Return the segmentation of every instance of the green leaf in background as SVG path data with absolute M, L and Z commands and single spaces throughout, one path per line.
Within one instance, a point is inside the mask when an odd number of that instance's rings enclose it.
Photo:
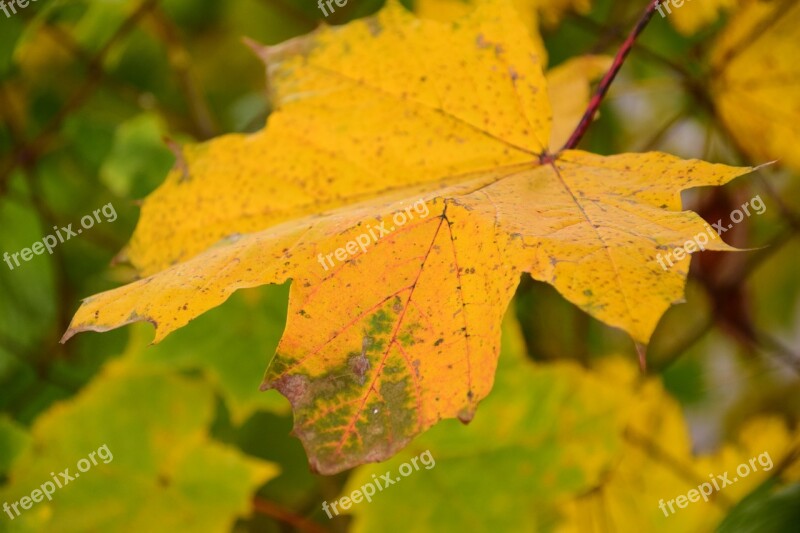
M 800 482 L 774 490 L 773 484 L 769 483 L 738 504 L 729 514 L 718 528 L 718 533 L 784 533 L 797 530 L 800 520 Z
M 51 501 L 38 502 L 12 521 L 4 517 L 1 523 L 15 531 L 59 531 L 172 532 L 176 531 L 217 532 L 230 528 L 236 518 L 250 513 L 250 496 L 255 489 L 278 474 L 278 467 L 270 463 L 245 456 L 238 450 L 212 441 L 206 432 L 215 411 L 212 390 L 207 384 L 178 376 L 134 368 L 124 359 L 109 364 L 93 383 L 74 398 L 55 406 L 38 418 L 31 430 L 31 444 L 13 465 L 9 475 L 10 483 L 0 490 L 0 501 L 14 502 L 29 494 L 67 467 L 74 476 L 79 461 L 96 451 L 102 460 L 54 493 Z M 108 447 L 104 455 L 98 451 L 104 446 Z
M 0 255 L 8 254 L 12 269 L 0 258 L 0 353 L 0 407 L 7 411 L 13 404 L 20 404 L 18 417 L 25 418 L 36 409 L 35 402 L 40 400 L 25 396 L 26 391 L 40 379 L 36 369 L 47 355 L 35 348 L 40 344 L 48 341 L 55 342 L 56 329 L 52 326 L 56 311 L 54 303 L 56 296 L 53 275 L 53 256 L 46 254 L 33 256 L 26 262 L 17 254 L 18 266 L 12 257 L 42 238 L 42 225 L 36 213 L 18 200 L 7 198 L 0 201 L 0 228 L 15 228 L 15 231 L 0 231 Z M 57 391 L 48 390 L 46 396 L 60 395 Z M 20 403 L 25 398 L 24 405 Z
M 288 296 L 288 286 L 266 286 L 261 288 L 238 291 L 222 306 L 205 314 L 157 345 L 147 346 L 153 336 L 152 326 L 141 324 L 132 329 L 132 341 L 126 352 L 134 364 L 143 368 L 197 369 L 202 371 L 224 400 L 234 424 L 239 425 L 257 410 L 286 414 L 289 409 L 288 401 L 275 391 L 260 391 L 259 386 L 268 363 L 278 344 L 286 319 L 286 303 Z
M 144 197 L 156 187 L 171 167 L 175 159 L 163 140 L 166 134 L 166 126 L 157 114 L 151 113 L 143 113 L 120 124 L 115 133 L 111 152 L 100 168 L 101 179 L 110 190 L 120 197 Z
M 666 392 L 660 379 L 643 379 L 631 361 L 610 356 L 591 371 L 566 362 L 537 366 L 525 360 L 517 324 L 505 321 L 502 349 L 495 386 L 468 428 L 444 422 L 413 442 L 412 446 L 388 462 L 356 469 L 341 495 L 346 496 L 389 471 L 401 481 L 375 494 L 371 503 L 362 500 L 346 513 L 354 515 L 353 532 L 389 531 L 398 522 L 416 532 L 463 531 L 530 531 L 581 533 L 586 531 L 703 532 L 711 530 L 725 515 L 727 508 L 747 495 L 773 473 L 765 469 L 754 471 L 720 494 L 665 516 L 658 503 L 690 493 L 715 473 L 734 472 L 737 466 L 767 451 L 776 465 L 787 461 L 798 438 L 779 417 L 762 416 L 750 420 L 734 443 L 727 443 L 714 454 L 697 456 L 693 453 L 688 428 L 678 403 Z M 422 468 L 403 479 L 398 476 L 399 466 L 429 449 L 437 465 L 429 470 Z
M 3 296 L 0 300 L 0 315 L 3 319 L 0 323 L 0 338 L 12 339 L 13 343 L 25 347 L 31 347 L 44 336 L 55 331 L 48 331 L 49 323 L 55 312 L 54 305 L 53 256 L 46 253 L 32 256 L 29 261 L 24 261 L 19 254 L 14 261 L 13 255 L 25 248 L 30 248 L 34 242 L 39 241 L 50 230 L 43 225 L 34 210 L 13 199 L 0 200 L 0 228 L 15 228 L 15 231 L 0 231 L 0 256 L 8 252 L 10 265 L 0 257 L 0 292 Z
M 13 54 L 17 41 L 23 32 L 23 22 L 18 18 L 2 21 L 2 31 L 0 31 L 0 79 L 4 79 L 10 76 L 12 72 L 12 60 Z
M 134 0 L 96 0 L 78 2 L 85 6 L 85 11 L 76 25 L 74 31 L 75 38 L 86 50 L 98 51 L 114 34 L 117 29 L 141 2 Z
M 507 320 L 503 331 L 503 345 L 494 387 L 467 428 L 454 421 L 444 421 L 419 438 L 407 449 L 388 462 L 357 468 L 344 489 L 343 496 L 389 471 L 397 478 L 398 466 L 426 450 L 430 451 L 437 464 L 430 470 L 423 468 L 375 495 L 372 503 L 364 502 L 354 505 L 351 512 L 355 517 L 353 532 L 387 531 L 402 523 L 404 530 L 417 532 L 464 531 L 535 531 L 553 518 L 547 506 L 588 491 L 598 483 L 622 448 L 619 396 L 601 381 L 569 363 L 537 368 L 526 359 L 518 325 Z
M 27 434 L 20 426 L 10 419 L 4 416 L 0 416 L 0 479 L 4 478 L 13 462 L 26 447 L 28 444 L 28 438 Z

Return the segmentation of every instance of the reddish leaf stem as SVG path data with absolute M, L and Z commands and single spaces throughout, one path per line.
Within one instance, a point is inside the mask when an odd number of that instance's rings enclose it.
M 618 51 L 611 67 L 599 84 L 580 122 L 566 143 L 561 150 L 573 149 L 578 145 L 595 116 L 602 101 L 633 46 L 637 38 L 645 28 L 653 16 L 661 0 L 649 0 L 650 3 Z
M 284 509 L 279 505 L 271 501 L 258 497 L 254 497 L 252 501 L 253 509 L 259 513 L 279 521 L 290 525 L 297 531 L 305 533 L 328 533 L 328 531 L 314 521 L 304 518 Z

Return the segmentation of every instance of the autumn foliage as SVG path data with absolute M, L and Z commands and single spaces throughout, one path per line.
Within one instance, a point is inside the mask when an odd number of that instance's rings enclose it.
M 42 416 L 30 432 L 36 441 L 81 420 L 103 417 L 102 402 L 135 403 L 140 395 L 154 395 L 153 416 L 130 412 L 130 422 L 144 436 L 152 423 L 184 450 L 170 462 L 177 483 L 190 483 L 192 461 L 210 460 L 209 484 L 226 459 L 244 481 L 226 486 L 231 499 L 207 525 L 217 531 L 241 512 L 243 498 L 279 473 L 276 465 L 226 448 L 203 432 L 212 420 L 212 395 L 220 395 L 235 426 L 259 411 L 286 414 L 274 392 L 258 393 L 252 380 L 261 363 L 251 358 L 232 371 L 225 347 L 253 336 L 249 352 L 274 350 L 259 388 L 278 391 L 290 402 L 293 427 L 313 472 L 327 476 L 357 467 L 343 490 L 347 491 L 426 448 L 437 458 L 436 471 L 405 480 L 375 502 L 354 510 L 356 530 L 375 531 L 410 507 L 409 530 L 456 531 L 474 527 L 475 518 L 448 514 L 441 494 L 477 484 L 512 487 L 498 496 L 461 494 L 459 504 L 480 514 L 478 530 L 587 531 L 585 524 L 614 524 L 612 531 L 707 531 L 742 518 L 731 508 L 744 497 L 791 490 L 798 481 L 796 413 L 765 409 L 736 423 L 719 446 L 699 454 L 679 404 L 655 374 L 673 363 L 650 346 L 657 328 L 691 332 L 692 317 L 670 322 L 665 313 L 686 299 L 690 271 L 708 294 L 709 320 L 751 350 L 763 344 L 780 353 L 780 373 L 796 398 L 797 356 L 757 331 L 743 289 L 718 273 L 749 271 L 739 258 L 760 253 L 762 241 L 717 235 L 709 225 L 741 204 L 726 196 L 732 185 L 785 177 L 787 190 L 797 191 L 800 66 L 795 62 L 800 5 L 784 1 L 690 2 L 663 20 L 646 1 L 633 10 L 635 29 L 614 58 L 590 50 L 553 62 L 549 44 L 572 19 L 591 25 L 590 3 L 537 0 L 423 0 L 411 11 L 392 0 L 373 15 L 318 29 L 278 44 L 247 43 L 266 68 L 269 116 L 258 131 L 221 134 L 203 142 L 168 142 L 175 161 L 162 183 L 142 200 L 135 229 L 114 263 L 130 265 L 127 282 L 84 299 L 60 342 L 84 331 L 105 332 L 141 321 L 153 325 L 156 347 L 146 348 L 149 332 L 135 328 L 122 359 L 113 362 L 67 406 Z M 649 18 L 672 36 L 702 43 L 701 73 L 643 45 L 642 57 L 680 77 L 681 103 L 662 107 L 709 120 L 704 157 L 672 155 L 652 117 L 637 132 L 634 114 L 603 104 L 609 68 L 624 86 L 638 79 L 623 63 Z M 656 503 L 686 492 L 713 473 L 728 471 L 767 449 L 780 469 L 743 478 L 719 497 L 724 506 L 698 502 L 673 516 L 662 515 Z M 556 361 L 544 364 L 535 324 L 557 312 L 570 317 Z M 667 269 L 659 254 L 682 247 L 700 234 L 710 235 L 698 257 L 679 253 Z M 55 460 L 31 451 L 14 468 L 32 476 Z M 791 204 L 771 187 L 772 207 L 797 227 Z M 170 372 L 201 369 L 214 386 L 208 389 Z M 593 131 L 616 113 L 619 123 L 611 144 Z M 533 293 L 559 312 L 527 303 Z M 270 325 L 268 335 L 252 332 L 259 319 Z M 595 346 L 581 336 L 592 319 Z M 656 138 L 645 147 L 635 141 L 645 132 Z M 600 347 L 618 330 L 612 353 Z M 173 406 L 171 395 L 193 400 Z M 261 288 L 289 284 L 288 292 Z M 355 246 L 366 233 L 371 246 Z M 162 480 L 156 467 L 145 477 Z M 148 526 L 142 516 L 127 523 Z M 63 515 L 78 520 L 68 506 Z

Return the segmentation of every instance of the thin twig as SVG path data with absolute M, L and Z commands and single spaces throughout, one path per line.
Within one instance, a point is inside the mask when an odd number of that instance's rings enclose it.
M 261 3 L 270 8 L 278 11 L 284 16 L 289 18 L 310 30 L 319 25 L 319 21 L 291 3 L 283 0 L 261 0 Z
M 572 135 L 561 150 L 574 149 L 579 143 L 595 116 L 603 99 L 632 48 L 637 38 L 645 28 L 655 13 L 659 0 L 650 0 L 649 5 L 618 51 L 611 67 L 602 79 L 589 103 L 586 111 Z
M 88 64 L 86 81 L 70 96 L 67 102 L 46 124 L 35 138 L 26 143 L 22 143 L 20 148 L 11 157 L 4 166 L 0 166 L 0 196 L 4 193 L 9 177 L 20 163 L 30 165 L 30 162 L 45 153 L 65 120 L 70 114 L 83 105 L 99 86 L 102 75 L 102 64 L 113 46 L 124 37 L 135 29 L 141 18 L 158 3 L 158 0 L 144 0 L 128 19 L 124 21 Z
M 651 151 L 657 148 L 661 142 L 672 129 L 680 120 L 684 115 L 686 109 L 681 109 L 680 111 L 662 125 L 662 126 L 650 140 L 641 150 L 636 150 L 639 151 L 646 152 Z
M 668 448 L 664 447 L 662 443 L 641 433 L 628 426 L 622 435 L 627 442 L 636 446 L 651 458 L 662 464 L 684 481 L 693 485 L 704 479 L 696 470 L 694 465 L 683 458 L 674 456 Z M 717 492 L 709 500 L 727 511 L 734 506 L 734 501 L 723 493 Z
M 310 533 L 327 533 L 327 530 L 315 522 L 286 510 L 278 504 L 262 498 L 256 497 L 252 501 L 254 510 L 259 513 L 279 521 L 290 525 L 298 531 Z
M 174 24 L 159 8 L 155 7 L 150 13 L 150 17 L 154 24 L 155 28 L 167 49 L 167 56 L 176 76 L 178 85 L 183 94 L 194 125 L 196 138 L 206 140 L 218 135 L 216 123 L 201 91 L 197 86 L 190 70 L 190 54 L 184 45 Z
M 681 64 L 674 61 L 645 45 L 639 43 L 633 51 L 647 58 L 658 62 L 672 70 L 683 78 L 690 79 L 695 77 L 688 68 Z M 621 42 L 627 37 L 623 33 L 616 28 L 611 28 L 607 30 L 600 24 L 585 15 L 574 12 L 570 14 L 572 20 L 586 29 L 594 32 L 609 31 L 614 39 Z

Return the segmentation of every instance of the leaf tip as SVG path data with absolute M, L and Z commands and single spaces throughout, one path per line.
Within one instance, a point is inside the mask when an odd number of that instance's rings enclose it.
M 758 171 L 762 169 L 779 163 L 781 159 L 774 159 L 776 160 L 769 161 L 753 167 L 751 167 L 751 172 L 753 172 Z
M 72 329 L 73 328 L 68 328 L 62 336 L 59 341 L 59 343 L 63 345 L 64 344 L 78 332 Z
M 647 346 L 639 342 L 635 342 L 636 352 L 637 350 L 639 367 L 641 374 L 646 374 L 647 370 L 647 357 L 646 359 Z
M 112 258 L 110 262 L 110 266 L 113 267 L 118 266 L 122 264 L 129 264 L 129 256 L 128 247 L 126 247 L 121 250 Z
M 241 39 L 242 43 L 252 50 L 258 57 L 265 60 L 268 54 L 268 46 L 262 44 L 257 41 L 246 36 L 243 36 Z
M 290 404 L 295 408 L 302 406 L 310 401 L 311 385 L 309 380 L 305 375 L 299 374 L 294 374 L 290 375 L 284 375 L 276 380 L 266 381 L 259 387 L 262 391 L 274 388 L 289 400 Z
M 460 411 L 457 416 L 458 420 L 463 424 L 466 425 L 470 423 L 474 417 L 475 413 L 475 409 L 474 406 L 469 408 L 465 408 Z

